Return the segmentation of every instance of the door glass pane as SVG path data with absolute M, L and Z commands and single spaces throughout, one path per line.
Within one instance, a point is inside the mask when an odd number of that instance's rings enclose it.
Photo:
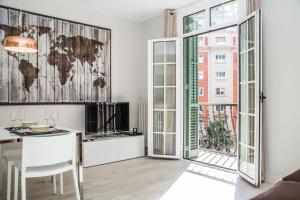
M 154 76 L 153 74 L 154 82 L 154 86 L 163 86 L 164 84 L 164 65 L 162 64 L 157 64 L 159 65 L 154 65 Z
M 247 130 L 247 136 L 248 134 L 247 143 L 245 143 L 249 146 L 254 147 L 255 130 L 255 117 L 253 116 L 247 116 L 247 129 L 244 130 Z
M 154 111 L 153 116 L 153 131 L 157 133 L 157 132 L 161 132 L 161 134 L 164 130 L 164 112 L 162 111 Z
M 255 85 L 254 83 L 250 83 L 249 85 L 248 83 L 248 113 L 255 114 Z
M 164 153 L 164 135 L 162 134 L 155 134 L 154 132 L 153 139 L 153 153 L 159 155 L 163 155 Z
M 176 42 L 174 41 L 168 41 L 170 42 L 166 42 L 166 62 L 176 62 Z
M 247 130 L 247 117 L 243 114 L 242 114 L 238 117 L 240 117 L 240 130 Z M 240 143 L 241 143 L 245 144 L 246 142 L 246 134 L 241 134 L 239 138 Z
M 240 81 L 242 82 L 247 81 L 247 53 L 241 53 L 240 58 Z
M 254 17 L 250 19 L 249 18 L 248 25 L 248 47 L 249 49 L 254 47 L 255 43 L 255 19 Z
M 172 64 L 168 64 L 167 66 L 166 64 L 166 86 L 176 86 L 176 65 Z
M 164 107 L 164 88 L 154 88 L 154 109 L 163 109 Z
M 166 130 L 164 130 L 168 133 L 175 133 L 176 131 L 176 112 L 174 111 L 167 111 L 166 114 Z
M 252 50 L 248 52 L 248 81 L 254 81 L 255 79 L 255 59 L 254 54 L 255 56 L 255 52 L 256 51 Z
M 174 134 L 166 134 L 165 137 L 165 154 L 168 155 L 176 155 L 176 135 Z
M 241 84 L 240 87 L 240 105 L 239 103 L 240 108 L 240 112 L 243 113 L 247 113 L 248 111 L 247 99 L 248 95 L 247 84 Z
M 255 173 L 254 156 L 254 149 L 250 148 L 245 147 L 247 146 L 241 145 L 239 151 L 240 155 L 239 160 L 239 170 L 244 174 L 248 176 L 249 178 L 254 179 L 255 177 Z
M 241 51 L 243 51 L 247 49 L 248 40 L 247 39 L 247 22 L 244 22 L 244 23 L 240 25 L 240 45 Z
M 176 88 L 166 88 L 166 109 L 175 109 L 176 107 Z
M 155 42 L 154 45 L 153 55 L 154 57 L 154 63 L 163 63 L 164 61 L 164 43 L 166 42 Z

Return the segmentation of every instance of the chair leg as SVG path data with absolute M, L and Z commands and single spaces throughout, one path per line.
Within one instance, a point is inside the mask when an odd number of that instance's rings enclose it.
M 22 200 L 26 200 L 26 179 L 24 174 L 25 172 L 20 173 L 22 174 L 21 177 L 21 186 Z
M 15 166 L 15 174 L 14 189 L 14 200 L 18 200 L 18 181 L 19 175 L 19 171 Z
M 53 175 L 53 191 L 55 195 L 57 193 L 56 184 L 56 175 Z
M 4 145 L 0 144 L 0 191 L 2 191 L 2 179 L 3 173 L 2 175 L 3 166 L 2 166 L 4 162 L 3 161 L 3 146 Z M 0 196 L 1 198 L 1 194 Z
M 63 194 L 64 194 L 64 190 L 63 181 L 63 173 L 61 173 L 60 176 L 60 193 Z
M 11 196 L 11 178 L 12 168 L 12 164 L 9 160 L 7 163 L 7 200 L 10 200 Z
M 75 166 L 72 171 L 73 173 L 73 178 L 75 189 L 77 200 L 80 200 L 80 196 L 78 182 L 76 168 Z

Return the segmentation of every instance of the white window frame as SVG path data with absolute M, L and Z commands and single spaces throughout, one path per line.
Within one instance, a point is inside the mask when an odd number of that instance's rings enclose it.
M 218 45 L 225 45 L 226 43 L 226 37 L 224 36 L 216 36 L 215 39 L 215 44 Z M 222 38 L 223 39 L 224 37 L 224 41 L 220 41 L 222 42 L 216 40 L 218 40 L 219 39 Z
M 226 71 L 217 71 L 216 74 L 216 79 L 219 80 L 225 80 L 226 78 Z M 224 73 L 224 76 L 219 76 L 219 74 L 222 74 L 220 73 Z
M 226 54 L 224 53 L 219 53 L 221 54 L 218 53 L 216 54 L 215 55 L 215 62 L 219 64 L 227 63 L 226 62 Z
M 204 87 L 198 87 L 198 96 L 204 96 L 205 94 L 204 95 L 205 92 Z M 200 91 L 201 91 L 201 92 L 200 93 Z
M 198 73 L 198 80 L 204 80 L 204 71 L 199 70 Z
M 220 88 L 222 87 L 217 87 L 215 90 L 215 95 L 217 96 L 221 96 L 219 97 L 223 96 L 226 96 L 226 88 L 224 87 Z M 218 94 L 217 90 L 218 91 L 219 88 L 219 94 Z M 223 89 L 223 93 L 222 91 Z
M 204 62 L 204 55 L 201 53 L 199 53 L 198 59 L 198 63 L 201 64 L 205 63 Z M 201 57 L 201 58 L 200 59 L 200 57 Z

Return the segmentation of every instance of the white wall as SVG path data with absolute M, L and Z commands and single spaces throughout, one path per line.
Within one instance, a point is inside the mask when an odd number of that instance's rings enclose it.
M 267 98 L 264 105 L 263 120 L 264 132 L 263 130 L 266 155 L 266 178 L 270 181 L 276 181 L 295 170 L 300 168 L 300 131 L 299 127 L 300 119 L 300 94 L 299 92 L 300 80 L 299 76 L 300 72 L 300 63 L 299 59 L 300 47 L 300 28 L 299 24 L 300 14 L 300 0 L 290 0 L 286 1 L 278 0 L 263 0 L 262 6 L 263 10 L 263 58 L 264 62 L 263 67 L 264 71 L 264 91 Z
M 137 127 L 138 117 L 138 100 L 146 95 L 146 86 L 147 82 L 144 77 L 146 77 L 146 70 L 141 53 L 141 24 L 130 20 L 107 16 L 101 14 L 93 11 L 78 7 L 75 5 L 66 4 L 58 0 L 45 1 L 27 0 L 22 0 L 22 9 L 47 15 L 75 21 L 112 29 L 112 101 L 130 101 L 130 128 Z M 53 110 L 60 109 L 64 116 L 62 123 L 67 126 L 84 130 L 84 106 L 80 105 L 60 105 L 58 106 L 52 105 Z M 16 107 L 12 106 L 0 106 L 0 126 L 7 125 L 10 111 Z M 26 110 L 30 111 L 31 115 L 29 119 L 39 120 L 41 115 L 44 110 L 44 106 L 25 106 Z M 0 4 L 11 7 L 19 7 L 19 0 L 0 0 Z

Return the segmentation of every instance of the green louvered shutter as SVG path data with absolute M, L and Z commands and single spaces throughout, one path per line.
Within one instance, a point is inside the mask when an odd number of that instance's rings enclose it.
M 184 127 L 185 135 L 185 158 L 189 158 L 193 157 L 198 156 L 199 151 L 199 147 L 198 114 L 199 107 L 198 98 L 198 47 L 197 49 L 198 43 L 198 39 L 197 35 L 192 37 L 186 38 L 184 40 L 184 60 L 185 78 L 184 83 L 185 81 L 185 104 L 184 102 L 185 110 L 185 123 Z

